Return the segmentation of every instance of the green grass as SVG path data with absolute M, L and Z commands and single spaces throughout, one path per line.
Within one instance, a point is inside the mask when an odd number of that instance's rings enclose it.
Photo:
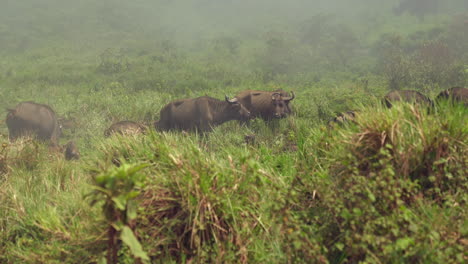
M 93 174 L 112 169 L 116 158 L 122 162 L 151 164 L 143 171 L 148 180 L 138 201 L 142 207 L 138 214 L 136 229 L 145 250 L 157 262 L 192 260 L 196 262 L 236 262 L 240 261 L 280 263 L 310 259 L 340 262 L 344 259 L 391 262 L 423 261 L 457 261 L 462 258 L 463 238 L 466 234 L 466 203 L 467 111 L 465 107 L 445 105 L 434 114 L 428 114 L 413 107 L 402 105 L 389 110 L 376 106 L 361 106 L 357 123 L 331 129 L 296 116 L 283 121 L 276 132 L 261 122 L 254 122 L 251 128 L 241 127 L 235 122 L 224 125 L 204 136 L 152 132 L 145 136 L 104 138 L 100 135 L 92 136 L 87 145 L 94 149 L 82 148 L 83 160 L 68 163 L 60 157 L 48 155 L 45 147 L 38 150 L 40 162 L 29 168 L 13 163 L 10 171 L 2 175 L 2 261 L 7 262 L 75 262 L 77 255 L 85 262 L 96 260 L 105 253 L 105 226 L 98 207 L 92 207 L 82 197 L 89 192 Z M 258 134 L 256 145 L 246 145 L 242 135 L 253 133 Z M 297 151 L 288 151 L 283 148 L 292 142 L 297 145 Z M 359 198 L 363 191 L 368 194 L 367 199 Z M 16 150 L 8 149 L 10 158 Z M 427 168 L 434 169 L 427 176 Z M 6 159 L 7 165 L 14 160 Z
M 436 36 L 438 40 L 452 37 L 448 15 L 439 15 L 434 20 L 418 21 L 411 17 L 381 16 L 375 29 L 367 28 L 355 21 L 350 25 L 359 40 L 345 65 L 334 55 L 340 48 L 338 35 L 348 29 L 332 21 L 320 43 L 315 46 L 303 42 L 300 27 L 285 25 L 278 32 L 267 29 L 261 34 L 241 32 L 229 37 L 216 35 L 200 36 L 181 46 L 164 36 L 130 32 L 103 24 L 93 30 L 93 20 L 88 20 L 81 40 L 75 42 L 62 36 L 47 37 L 22 29 L 25 52 L 12 41 L 21 42 L 21 38 L 12 39 L 1 53 L 0 73 L 1 109 L 14 107 L 19 101 L 32 100 L 50 105 L 59 115 L 74 120 L 76 127 L 65 131 L 60 143 L 75 140 L 81 152 L 81 160 L 65 161 L 61 153 L 52 152 L 44 145 L 28 140 L 9 144 L 6 124 L 0 124 L 0 233 L 0 263 L 96 263 L 106 256 L 108 223 L 102 211 L 102 201 L 91 207 L 89 197 L 96 176 L 112 172 L 117 164 L 149 164 L 142 172 L 147 180 L 136 200 L 139 205 L 138 216 L 131 225 L 152 263 L 459 263 L 466 259 L 468 171 L 468 110 L 465 106 L 440 103 L 432 113 L 404 103 L 389 110 L 381 106 L 380 99 L 387 92 L 389 80 L 379 66 L 383 59 L 371 51 L 384 33 L 391 32 L 403 36 L 401 49 L 415 71 L 430 72 L 431 65 L 418 65 L 411 44 L 427 41 L 413 34 L 419 31 L 429 32 L 435 27 L 441 27 L 442 33 Z M 291 102 L 295 114 L 274 125 L 255 119 L 248 128 L 230 121 L 203 135 L 149 131 L 148 135 L 104 138 L 103 131 L 116 121 L 129 120 L 151 123 L 159 118 L 159 110 L 171 100 L 207 95 L 221 99 L 246 89 L 273 90 L 278 88 L 295 92 L 296 98 Z M 327 121 L 338 113 L 349 110 L 358 110 L 357 121 L 328 128 Z M 416 88 L 426 90 L 432 98 L 448 84 L 417 80 L 410 74 L 404 86 L 413 89 L 419 81 L 431 85 Z M 453 85 L 465 85 L 468 81 L 466 73 L 450 72 L 442 80 L 455 80 Z M 121 263 L 134 263 L 129 249 L 123 244 L 118 254 Z M 106 31 L 105 37 L 93 45 L 86 42 Z M 14 26 L 7 22 L 0 30 L 13 33 Z M 453 61 L 454 66 L 466 57 L 466 50 Z M 245 141 L 246 134 L 256 136 L 252 144 Z

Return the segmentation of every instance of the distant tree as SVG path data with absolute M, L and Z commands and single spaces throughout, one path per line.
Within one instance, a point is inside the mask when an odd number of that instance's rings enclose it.
M 425 15 L 432 13 L 436 13 L 438 10 L 438 6 L 439 0 L 401 0 L 398 6 L 396 6 L 393 10 L 394 14 L 399 15 L 406 12 L 410 13 L 412 15 L 416 16 L 420 19 L 423 19 Z
M 408 84 L 410 78 L 409 71 L 410 67 L 409 62 L 409 57 L 405 53 L 402 47 L 402 38 L 400 35 L 390 34 L 384 34 L 374 46 L 373 52 L 377 57 L 377 66 L 376 68 L 378 72 L 384 75 L 388 83 L 389 88 L 392 90 L 398 90 Z

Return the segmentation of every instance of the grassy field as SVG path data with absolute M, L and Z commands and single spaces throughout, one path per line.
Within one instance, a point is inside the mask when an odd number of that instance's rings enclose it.
M 79 161 L 66 161 L 60 153 L 50 152 L 46 146 L 30 140 L 10 143 L 3 118 L 0 130 L 0 263 L 105 263 L 110 245 L 109 231 L 116 228 L 118 263 L 318 263 L 462 263 L 467 261 L 468 143 L 468 108 L 443 102 L 432 111 L 406 103 L 387 110 L 379 101 L 390 88 L 418 90 L 433 98 L 444 88 L 468 85 L 468 60 L 466 15 L 437 14 L 421 20 L 407 14 L 400 17 L 363 11 L 361 19 L 339 18 L 322 14 L 289 21 L 274 20 L 266 15 L 256 18 L 264 28 L 243 28 L 242 23 L 230 25 L 228 33 L 215 26 L 208 31 L 179 32 L 183 37 L 150 27 L 117 8 L 108 10 L 110 15 L 91 13 L 92 0 L 74 7 L 88 14 L 83 22 L 64 6 L 44 21 L 41 14 L 51 12 L 37 5 L 25 24 L 4 10 L 0 12 L 0 39 L 6 44 L 0 54 L 0 108 L 5 109 L 27 100 L 48 104 L 62 117 L 73 121 L 74 127 L 63 131 L 62 143 L 75 140 L 82 154 Z M 221 99 L 246 89 L 273 90 L 279 88 L 296 93 L 291 104 L 295 113 L 274 127 L 256 119 L 249 128 L 234 122 L 225 123 L 206 135 L 149 131 L 146 135 L 104 138 L 104 130 L 116 121 L 127 120 L 151 123 L 159 118 L 159 110 L 171 100 L 207 95 Z M 359 113 L 355 122 L 328 127 L 326 122 L 338 113 L 354 109 Z M 144 7 L 145 0 L 131 6 L 118 0 L 120 8 L 138 9 Z M 155 8 L 141 13 L 140 20 L 154 12 L 162 12 Z M 255 135 L 255 143 L 246 143 L 245 135 Z M 22 10 L 22 4 L 10 4 L 11 10 Z M 172 8 L 180 11 L 178 1 Z

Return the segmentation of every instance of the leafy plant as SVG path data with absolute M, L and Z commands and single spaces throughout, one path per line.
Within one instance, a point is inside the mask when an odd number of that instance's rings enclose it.
M 102 211 L 109 225 L 108 230 L 108 244 L 107 263 L 111 264 L 118 263 L 118 259 L 117 255 L 118 249 L 117 237 L 120 237 L 121 241 L 130 248 L 131 252 L 136 259 L 143 261 L 150 261 L 138 240 L 133 229 L 135 225 L 133 220 L 137 217 L 137 212 L 138 206 L 135 199 L 140 193 L 141 188 L 144 187 L 145 175 L 137 172 L 148 166 L 147 164 L 135 165 L 131 165 L 124 163 L 121 166 L 103 174 L 96 176 L 93 187 L 94 191 L 88 195 L 92 198 L 91 205 L 101 201 L 103 202 Z

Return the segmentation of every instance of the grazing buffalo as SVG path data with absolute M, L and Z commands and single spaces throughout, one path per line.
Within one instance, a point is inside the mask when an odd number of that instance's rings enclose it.
M 431 100 L 420 92 L 411 90 L 396 90 L 388 93 L 384 98 L 384 102 L 387 107 L 390 108 L 392 107 L 393 103 L 398 102 L 400 101 L 409 103 L 426 104 L 430 106 L 434 105 L 433 104 Z
M 244 142 L 248 145 L 252 145 L 256 144 L 256 140 L 257 142 L 255 134 L 248 134 L 250 135 L 245 135 L 244 138 Z
M 46 105 L 29 101 L 20 103 L 13 109 L 7 109 L 8 113 L 6 118 L 6 122 L 9 132 L 9 137 L 11 141 L 13 141 L 20 137 L 27 136 L 32 136 L 42 141 L 49 142 L 53 146 L 58 146 L 60 133 L 60 129 L 55 112 L 50 107 Z
M 286 106 L 285 114 L 288 115 L 292 114 L 292 111 L 290 106 L 289 105 L 290 101 L 293 99 L 294 99 L 295 94 L 291 92 L 292 94 L 291 96 L 290 93 L 289 93 L 281 89 L 278 89 L 272 92 L 279 92 L 282 98 L 293 98 L 290 100 L 285 100 Z
M 440 92 L 436 99 L 438 101 L 445 99 L 450 99 L 452 103 L 453 103 L 457 102 L 462 103 L 466 106 L 468 106 L 468 88 L 458 87 L 453 87 L 451 88 Z
M 286 92 L 282 90 L 272 91 L 263 91 L 247 90 L 241 92 L 235 96 L 241 104 L 245 106 L 250 112 L 252 118 L 259 117 L 264 120 L 267 121 L 274 119 L 284 118 L 292 112 L 289 106 L 289 102 L 295 98 L 294 92 L 291 97 Z
M 210 131 L 215 126 L 231 120 L 245 120 L 250 117 L 250 113 L 242 104 L 238 102 L 237 98 L 230 99 L 226 96 L 225 101 L 220 100 L 206 96 L 198 97 L 199 98 L 177 100 L 170 103 L 163 107 L 160 112 L 160 120 L 155 123 L 155 128 L 162 131 L 175 130 L 197 130 L 201 132 Z
M 80 158 L 80 154 L 76 145 L 74 141 L 69 141 L 68 143 L 64 145 L 65 151 L 65 159 L 68 160 L 77 160 Z
M 348 111 L 339 114 L 328 122 L 328 127 L 332 127 L 336 124 L 343 125 L 350 122 L 355 122 L 356 115 L 357 115 L 356 111 Z
M 146 132 L 147 127 L 139 123 L 131 121 L 121 121 L 111 125 L 108 129 L 106 129 L 104 133 L 105 137 L 108 137 L 114 134 L 127 135 L 135 135 Z

